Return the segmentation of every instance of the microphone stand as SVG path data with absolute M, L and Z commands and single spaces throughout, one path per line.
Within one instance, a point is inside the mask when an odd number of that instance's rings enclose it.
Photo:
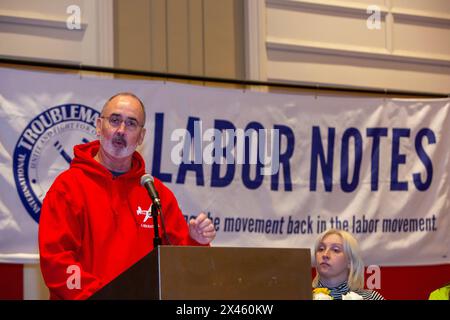
M 160 236 L 159 237 L 158 221 L 157 219 L 159 211 L 157 207 L 152 203 L 151 206 L 151 213 L 153 221 L 154 231 L 154 235 L 153 244 L 154 248 L 156 248 L 162 244 Z

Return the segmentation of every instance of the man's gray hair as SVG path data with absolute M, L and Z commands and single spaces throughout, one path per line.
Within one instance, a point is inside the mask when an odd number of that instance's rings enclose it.
M 130 92 L 120 92 L 110 97 L 105 103 L 102 109 L 101 113 L 103 116 L 103 112 L 104 110 L 111 101 L 115 98 L 119 96 L 129 96 L 137 100 L 141 106 L 143 112 L 144 118 L 144 123 L 141 125 L 145 125 L 146 120 L 146 116 L 145 107 L 141 99 L 134 94 Z

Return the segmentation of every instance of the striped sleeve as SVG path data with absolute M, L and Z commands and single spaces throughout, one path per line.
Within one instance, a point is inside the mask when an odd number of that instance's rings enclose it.
M 376 291 L 372 290 L 361 290 L 356 293 L 360 294 L 363 298 L 365 300 L 385 300 L 385 299 L 381 294 Z

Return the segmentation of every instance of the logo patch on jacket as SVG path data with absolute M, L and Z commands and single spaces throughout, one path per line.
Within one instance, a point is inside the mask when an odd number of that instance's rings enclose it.
M 151 204 L 148 210 L 142 210 L 142 209 L 139 205 L 138 208 L 136 211 L 137 217 L 138 215 L 138 220 L 142 222 L 141 223 L 140 226 L 144 228 L 152 228 L 154 227 L 153 224 L 152 212 L 151 211 L 152 207 Z

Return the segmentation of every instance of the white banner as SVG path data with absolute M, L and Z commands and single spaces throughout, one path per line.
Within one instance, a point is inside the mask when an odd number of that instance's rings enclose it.
M 214 246 L 289 247 L 312 247 L 319 232 L 331 227 L 343 228 L 353 233 L 360 242 L 366 264 L 389 265 L 422 265 L 450 263 L 449 171 L 450 138 L 449 99 L 411 100 L 329 97 L 262 93 L 148 81 L 119 80 L 14 70 L 2 68 L 0 76 L 0 262 L 26 262 L 37 258 L 37 230 L 42 198 L 58 173 L 66 169 L 73 155 L 73 145 L 95 139 L 95 120 L 107 98 L 118 92 L 129 91 L 140 97 L 146 106 L 147 134 L 144 145 L 139 149 L 147 164 L 147 172 L 161 179 L 175 194 L 186 219 L 203 211 L 209 214 L 218 231 Z

